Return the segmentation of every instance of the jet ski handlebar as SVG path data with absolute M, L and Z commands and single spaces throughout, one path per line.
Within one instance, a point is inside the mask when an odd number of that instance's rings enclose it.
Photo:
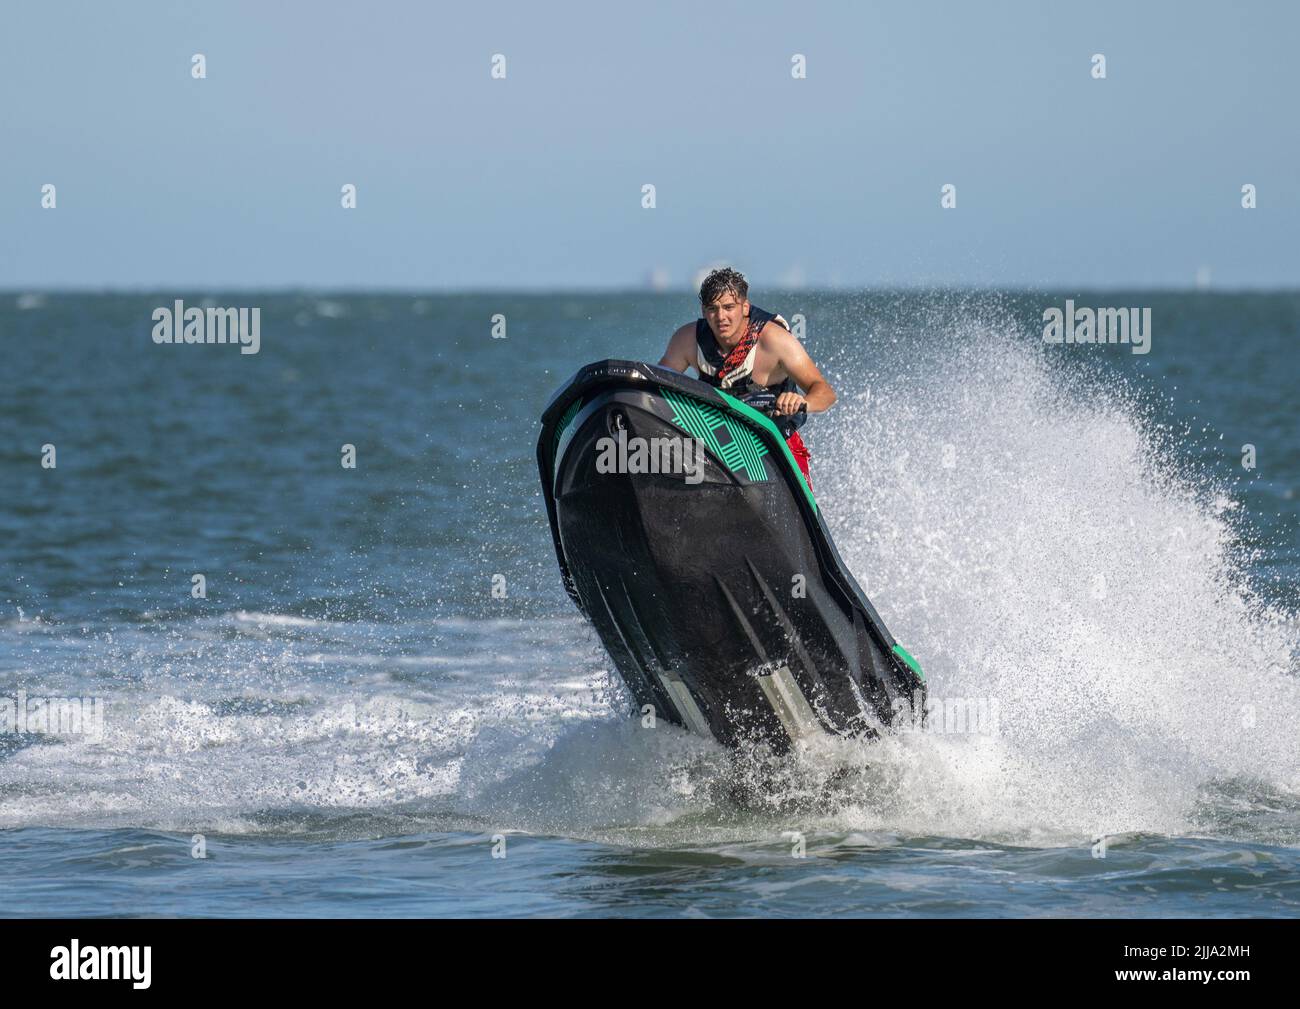
M 808 417 L 806 403 L 801 405 L 795 414 L 780 414 L 776 408 L 777 394 L 765 390 L 754 392 L 740 398 L 745 404 L 762 413 L 774 422 L 784 438 L 788 438 L 805 423 Z

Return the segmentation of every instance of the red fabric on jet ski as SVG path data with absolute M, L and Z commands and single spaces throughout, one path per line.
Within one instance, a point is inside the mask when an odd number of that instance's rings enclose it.
M 810 454 L 799 432 L 795 430 L 787 440 L 787 444 L 807 482 L 809 490 L 813 490 L 810 476 L 809 465 Z

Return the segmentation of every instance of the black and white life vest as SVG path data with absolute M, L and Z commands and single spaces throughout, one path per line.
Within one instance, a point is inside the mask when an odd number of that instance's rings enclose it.
M 790 326 L 784 318 L 751 305 L 747 330 L 730 352 L 723 351 L 706 319 L 700 318 L 696 322 L 697 367 L 701 380 L 715 387 L 724 389 L 740 398 L 762 390 L 778 395 L 785 392 L 798 392 L 797 384 L 789 377 L 770 386 L 759 385 L 752 377 L 759 335 L 766 324 L 773 321 L 790 331 Z

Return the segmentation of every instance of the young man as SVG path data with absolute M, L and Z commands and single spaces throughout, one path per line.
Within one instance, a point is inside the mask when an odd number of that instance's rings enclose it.
M 740 272 L 727 268 L 712 271 L 702 284 L 699 295 L 704 317 L 679 328 L 672 336 L 659 364 L 682 372 L 694 366 L 700 379 L 741 398 L 762 388 L 777 394 L 776 406 L 779 413 L 790 416 L 806 405 L 809 414 L 825 411 L 835 402 L 836 394 L 781 317 L 751 305 L 747 298 L 748 284 Z M 798 431 L 793 431 L 786 441 L 810 488 L 809 453 Z

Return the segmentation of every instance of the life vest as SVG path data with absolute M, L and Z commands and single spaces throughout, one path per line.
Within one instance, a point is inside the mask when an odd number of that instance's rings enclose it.
M 778 395 L 785 392 L 798 392 L 797 383 L 790 377 L 768 386 L 759 385 L 752 377 L 759 335 L 766 324 L 773 321 L 790 331 L 790 326 L 782 316 L 765 311 L 751 304 L 747 329 L 736 345 L 728 352 L 724 352 L 706 319 L 700 318 L 696 322 L 697 368 L 701 380 L 717 388 L 722 388 L 741 398 L 762 389 Z

